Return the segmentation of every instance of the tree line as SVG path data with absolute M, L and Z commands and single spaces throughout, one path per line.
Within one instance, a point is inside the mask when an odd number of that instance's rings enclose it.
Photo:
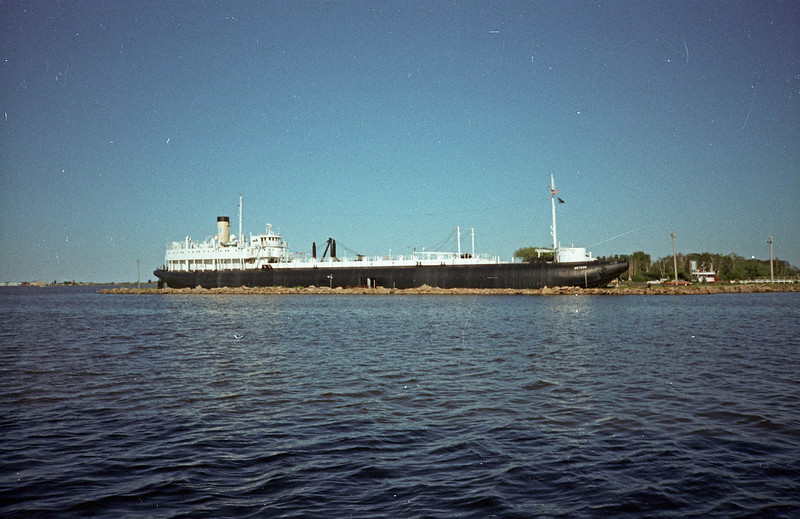
M 718 280 L 723 281 L 770 279 L 770 261 L 752 258 L 745 258 L 733 253 L 727 255 L 704 252 L 702 253 L 676 254 L 678 278 L 684 280 L 691 281 L 691 262 L 695 261 L 699 269 L 715 271 Z M 627 276 L 629 281 L 636 282 L 643 282 L 674 277 L 674 265 L 673 256 L 669 255 L 652 261 L 650 255 L 639 250 L 630 255 L 620 255 L 604 258 L 610 260 L 625 260 L 629 262 L 629 270 L 623 277 Z M 799 277 L 800 269 L 792 266 L 787 260 L 773 259 L 774 278 L 778 279 Z
M 770 279 L 770 261 L 743 257 L 733 253 L 727 255 L 704 252 L 702 253 L 676 254 L 678 275 L 679 279 L 691 281 L 691 261 L 696 261 L 698 268 L 715 271 L 719 281 L 766 279 Z M 629 261 L 629 269 L 621 278 L 633 282 L 643 282 L 662 279 L 670 279 L 674 277 L 673 255 L 669 255 L 653 261 L 650 255 L 642 251 L 637 251 L 629 255 L 616 255 L 598 258 L 599 260 L 620 261 Z M 784 260 L 773 259 L 774 278 L 779 279 L 800 277 L 800 270 Z M 536 260 L 535 247 L 526 247 L 516 251 L 513 255 L 526 261 Z M 552 259 L 552 255 L 546 259 Z

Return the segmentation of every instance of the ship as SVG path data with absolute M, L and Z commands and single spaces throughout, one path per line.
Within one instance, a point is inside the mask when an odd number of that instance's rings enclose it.
M 328 238 L 322 255 L 318 257 L 317 244 L 313 243 L 310 257 L 292 255 L 284 238 L 267 223 L 264 232 L 244 237 L 242 233 L 243 198 L 239 197 L 239 235 L 231 235 L 229 216 L 217 216 L 217 234 L 201 242 L 195 242 L 189 237 L 168 245 L 163 266 L 154 271 L 159 287 L 181 288 L 258 287 L 352 287 L 405 289 L 426 286 L 439 288 L 508 289 L 540 289 L 545 287 L 568 286 L 591 288 L 606 286 L 628 269 L 628 261 L 602 261 L 594 257 L 582 247 L 561 247 L 557 241 L 556 222 L 556 199 L 560 203 L 552 174 L 549 187 L 552 210 L 552 227 L 553 247 L 536 249 L 537 257 L 529 261 L 503 261 L 498 257 L 474 253 L 474 230 L 472 230 L 472 252 L 461 252 L 461 234 L 458 228 L 457 251 L 421 251 L 406 255 L 371 257 L 357 254 L 353 257 L 338 257 L 335 239 Z

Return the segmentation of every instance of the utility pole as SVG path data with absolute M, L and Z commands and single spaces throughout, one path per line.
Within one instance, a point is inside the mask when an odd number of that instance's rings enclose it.
M 775 284 L 774 283 L 774 278 L 773 257 L 773 238 L 774 237 L 770 236 L 768 241 L 770 248 L 770 267 L 771 283 Z
M 137 258 L 136 263 L 137 261 L 137 289 L 141 288 L 140 287 L 140 259 Z
M 675 285 L 677 288 L 678 284 L 677 261 L 676 257 L 675 244 L 675 234 L 673 229 L 671 232 L 672 241 L 673 253 L 674 272 L 675 280 Z

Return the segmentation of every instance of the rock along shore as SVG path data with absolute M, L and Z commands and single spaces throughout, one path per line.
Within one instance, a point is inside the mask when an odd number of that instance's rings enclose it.
M 178 294 L 195 295 L 204 294 L 215 295 L 219 294 L 242 295 L 293 295 L 297 294 L 318 295 L 681 295 L 737 293 L 788 292 L 800 292 L 800 285 L 796 284 L 779 285 L 775 284 L 717 285 L 704 284 L 685 286 L 624 286 L 586 289 L 575 287 L 545 287 L 541 289 L 471 289 L 459 288 L 447 289 L 425 286 L 407 289 L 369 288 L 360 287 L 352 288 L 304 287 L 227 287 L 206 289 L 201 287 L 176 289 L 170 288 L 137 288 L 125 287 L 99 290 L 100 294 Z

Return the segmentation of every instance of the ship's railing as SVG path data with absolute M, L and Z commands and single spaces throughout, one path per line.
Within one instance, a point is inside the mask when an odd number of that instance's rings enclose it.
M 342 257 L 331 260 L 326 258 L 324 261 L 316 259 L 294 259 L 290 262 L 281 262 L 272 264 L 273 268 L 310 267 L 324 267 L 328 268 L 357 267 L 415 266 L 458 265 L 501 263 L 500 257 L 494 256 L 478 255 L 467 257 L 459 257 L 454 254 L 447 256 L 441 256 L 430 258 L 421 258 L 413 255 L 381 256 L 370 257 L 362 256 L 357 259 Z
M 173 241 L 168 248 L 168 250 L 184 250 L 207 249 L 213 249 L 218 247 L 217 243 L 212 240 L 208 240 L 201 242 L 195 242 L 190 239 L 183 241 Z
M 406 267 L 421 266 L 497 264 L 502 262 L 499 257 L 444 258 L 430 259 L 424 259 L 405 256 L 400 256 L 389 259 L 382 258 L 370 259 L 346 259 L 318 261 L 314 260 L 291 260 L 272 262 L 263 261 L 258 262 L 253 258 L 219 258 L 215 259 L 186 257 L 182 258 L 167 258 L 166 262 L 168 270 L 211 271 L 244 269 L 259 269 L 269 265 L 270 268 L 330 268 L 371 267 Z
M 273 268 L 300 267 L 369 267 L 431 265 L 459 265 L 500 263 L 500 257 L 467 253 L 458 254 L 453 252 L 416 252 L 404 255 L 367 256 L 327 258 L 323 260 L 306 257 L 290 257 L 285 247 L 273 245 L 265 246 L 253 245 L 245 247 L 220 247 L 214 239 L 195 243 L 188 237 L 184 242 L 172 242 L 165 255 L 165 263 L 170 270 L 199 270 L 204 271 L 227 270 L 239 268 L 258 269 L 268 265 Z

